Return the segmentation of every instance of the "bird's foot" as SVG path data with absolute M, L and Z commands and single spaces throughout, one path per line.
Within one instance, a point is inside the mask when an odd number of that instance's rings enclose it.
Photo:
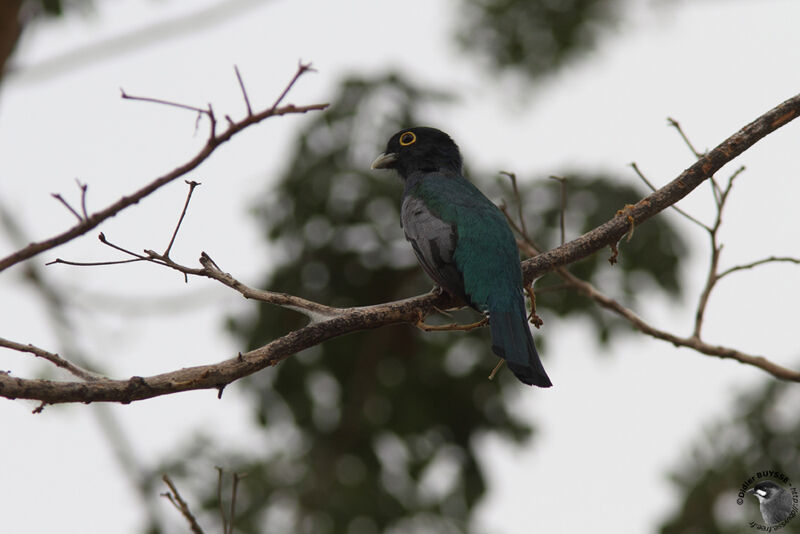
M 630 224 L 630 228 L 627 239 L 628 243 L 632 239 L 635 227 L 635 221 L 631 213 L 636 206 L 632 204 L 626 204 L 623 209 L 621 209 L 616 212 L 616 216 L 626 216 L 627 220 Z
M 528 317 L 529 322 L 534 325 L 537 329 L 541 327 L 544 321 L 536 314 L 536 305 L 535 294 L 531 285 L 530 284 L 524 287 L 527 294 L 530 299 L 531 305 L 531 311 Z

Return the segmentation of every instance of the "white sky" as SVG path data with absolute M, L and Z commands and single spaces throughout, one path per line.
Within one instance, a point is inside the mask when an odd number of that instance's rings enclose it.
M 520 175 L 551 174 L 573 168 L 604 169 L 635 181 L 627 163 L 635 160 L 654 183 L 664 184 L 693 161 L 665 117 L 678 118 L 698 148 L 711 147 L 769 108 L 800 91 L 797 1 L 639 2 L 597 52 L 523 96 L 511 79 L 493 79 L 456 51 L 450 39 L 458 2 L 426 2 L 414 7 L 369 1 L 239 2 L 242 12 L 169 39 L 158 39 L 49 76 L 37 65 L 81 47 L 190 13 L 214 2 L 127 2 L 100 2 L 95 14 L 71 17 L 27 34 L 17 58 L 20 71 L 5 81 L 0 92 L 0 202 L 11 208 L 33 240 L 43 239 L 73 224 L 72 216 L 49 196 L 53 191 L 78 200 L 74 177 L 89 184 L 89 209 L 96 210 L 187 160 L 203 144 L 203 130 L 195 136 L 193 114 L 119 99 L 119 90 L 200 105 L 211 102 L 220 115 L 242 116 L 243 106 L 231 65 L 239 65 L 255 106 L 270 104 L 293 73 L 299 58 L 313 62 L 319 73 L 303 78 L 287 101 L 299 104 L 328 101 L 342 76 L 399 67 L 431 88 L 458 88 L 460 102 L 433 111 L 429 123 L 450 132 L 476 169 L 515 169 Z M 522 388 L 513 405 L 539 426 L 531 447 L 517 448 L 489 439 L 482 444 L 491 490 L 476 514 L 485 531 L 512 534 L 540 531 L 648 532 L 672 509 L 676 496 L 665 474 L 689 457 L 692 440 L 703 426 L 730 412 L 732 398 L 770 379 L 760 371 L 633 335 L 599 350 L 586 326 L 546 316 L 542 335 L 550 340 L 545 364 L 556 386 L 549 390 Z M 147 265 L 92 269 L 48 267 L 46 273 L 69 290 L 82 310 L 73 317 L 82 348 L 113 376 L 145 375 L 224 359 L 240 349 L 223 331 L 221 317 L 248 309 L 230 290 Z M 100 432 L 91 406 L 47 407 L 42 415 L 30 415 L 35 403 L 1 401 L 0 532 L 138 533 L 139 503 Z M 190 265 L 203 249 L 235 276 L 254 285 L 271 263 L 247 207 L 281 171 L 286 151 L 303 117 L 288 117 L 261 124 L 226 145 L 189 178 L 200 182 L 173 256 Z M 724 267 L 774 254 L 800 256 L 795 202 L 800 192 L 800 163 L 796 157 L 800 124 L 790 124 L 754 147 L 719 176 L 744 163 L 749 169 L 737 182 L 723 230 Z M 786 365 L 797 364 L 796 321 L 800 274 L 795 266 L 774 265 L 721 282 L 708 309 L 705 339 L 767 356 Z M 185 443 L 197 427 L 213 432 L 224 444 L 249 451 L 269 444 L 254 443 L 240 393 L 234 383 L 219 402 L 214 391 L 184 393 L 109 409 L 123 423 L 135 454 L 147 464 Z M 134 248 L 164 248 L 185 196 L 183 182 L 172 184 L 100 227 L 110 238 Z M 0 336 L 56 350 L 56 340 L 39 300 L 22 284 L 18 267 L 0 276 Z M 695 248 L 684 275 L 688 296 L 679 302 L 651 297 L 636 311 L 664 328 L 687 334 L 707 261 L 705 235 L 670 213 Z M 56 257 L 89 260 L 110 257 L 92 234 L 32 260 L 41 264 Z M 112 301 L 100 308 L 91 298 L 100 294 L 146 302 L 165 298 L 178 306 L 163 313 L 121 314 Z M 3 350 L 0 368 L 30 377 L 44 368 L 27 356 Z M 680 204 L 698 217 L 711 221 L 712 203 L 704 187 Z M 164 500 L 162 511 L 181 533 L 187 528 Z M 14 248 L 0 232 L 0 257 Z

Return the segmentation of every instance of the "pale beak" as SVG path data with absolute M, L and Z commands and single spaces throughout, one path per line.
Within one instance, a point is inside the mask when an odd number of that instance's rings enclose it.
M 393 153 L 382 153 L 373 161 L 371 165 L 371 169 L 382 169 L 389 168 L 398 158 L 397 154 Z

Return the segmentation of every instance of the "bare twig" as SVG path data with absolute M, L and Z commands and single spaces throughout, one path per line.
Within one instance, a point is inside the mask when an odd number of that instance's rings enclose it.
M 195 534 L 203 534 L 203 530 L 198 523 L 188 505 L 182 497 L 168 475 L 163 475 L 162 479 L 169 488 L 169 492 L 162 493 L 161 495 L 168 499 L 172 504 L 184 517 L 189 524 L 191 531 Z
M 246 106 L 247 112 L 247 116 L 252 116 L 252 110 L 247 91 L 246 91 L 244 83 L 242 77 L 238 68 L 238 66 L 234 65 L 234 69 L 242 93 Z
M 233 534 L 233 529 L 235 518 L 235 510 L 236 506 L 238 485 L 240 480 L 246 476 L 246 474 L 235 473 L 233 474 L 232 495 L 230 507 L 230 516 L 229 529 L 227 534 Z
M 57 257 L 56 259 L 46 263 L 46 266 L 57 264 L 61 264 L 73 266 L 87 267 L 92 266 L 105 266 L 123 264 L 138 262 L 144 260 L 140 259 L 117 260 L 111 261 L 89 262 L 81 262 L 66 260 Z
M 88 188 L 88 184 L 83 184 L 76 177 L 76 183 L 81 190 L 81 206 L 83 217 L 83 219 L 88 219 L 88 215 L 86 203 L 86 200 Z
M 707 231 L 711 231 L 711 228 L 707 225 L 693 216 L 683 210 L 676 205 L 669 206 L 690 221 L 696 224 Z M 656 191 L 657 189 L 647 178 L 641 171 L 636 163 L 632 162 L 630 165 L 638 176 L 652 191 Z
M 29 353 L 46 360 L 61 368 L 66 370 L 75 376 L 86 381 L 93 381 L 101 379 L 105 377 L 84 369 L 66 360 L 57 354 L 45 350 L 30 344 L 24 344 L 15 342 L 4 338 L 0 338 L 0 347 L 5 347 L 20 352 Z
M 705 154 L 698 151 L 695 148 L 684 132 L 678 121 L 670 117 L 667 117 L 667 121 L 670 126 L 674 127 L 681 137 L 694 156 L 698 159 L 702 158 Z
M 79 222 L 83 222 L 84 220 L 78 212 L 58 193 L 52 193 L 51 196 L 56 199 L 60 202 L 77 218 Z
M 510 179 L 515 197 L 517 200 L 518 215 L 521 226 L 523 231 L 527 232 L 523 215 L 522 204 L 521 196 L 518 189 L 516 177 L 516 174 L 512 172 L 500 171 L 500 174 L 506 176 Z
M 800 258 L 788 257 L 779 257 L 771 256 L 750 263 L 738 265 L 727 269 L 717 275 L 717 280 L 718 280 L 735 272 L 743 270 L 751 269 L 755 267 L 769 263 L 787 262 L 789 263 L 800 264 Z
M 701 158 L 706 154 L 697 151 L 687 136 L 678 122 L 668 116 L 667 121 L 670 126 L 674 127 L 697 160 Z M 713 174 L 708 177 L 709 181 L 716 204 L 719 206 L 721 190 Z
M 276 100 L 273 105 L 271 109 L 272 111 L 276 110 L 278 106 L 284 99 L 300 77 L 307 72 L 313 72 L 314 70 L 311 63 L 304 64 L 302 61 L 299 61 L 297 71 L 293 77 Z
M 192 111 L 202 115 L 209 115 L 209 110 L 186 104 L 180 103 L 158 98 L 129 95 L 120 87 L 121 97 L 123 99 L 151 103 L 184 109 Z
M 548 178 L 558 181 L 560 184 L 560 217 L 561 245 L 565 244 L 565 215 L 567 206 L 566 204 L 567 200 L 566 189 L 567 178 L 552 175 Z
M 718 233 L 722 223 L 722 216 L 726 202 L 731 191 L 734 181 L 738 175 L 745 170 L 745 166 L 741 166 L 729 177 L 728 182 L 724 190 L 720 190 L 719 194 L 716 198 L 716 206 L 717 212 L 713 226 L 708 230 L 711 250 L 710 263 L 705 285 L 701 292 L 695 314 L 695 323 L 693 333 L 693 337 L 700 337 L 706 308 L 712 291 L 720 278 L 718 274 L 719 262 L 723 246 L 722 244 L 718 243 Z
M 223 478 L 223 468 L 215 465 L 215 468 L 218 472 L 217 496 L 218 500 L 219 508 L 223 526 L 223 534 L 228 534 L 228 523 L 224 507 L 222 498 Z
M 189 185 L 189 189 L 186 200 L 177 224 L 171 238 L 169 243 L 163 255 L 163 256 L 168 257 L 176 237 L 184 218 L 193 192 L 196 187 L 201 184 L 197 182 L 193 181 L 186 180 L 187 185 Z

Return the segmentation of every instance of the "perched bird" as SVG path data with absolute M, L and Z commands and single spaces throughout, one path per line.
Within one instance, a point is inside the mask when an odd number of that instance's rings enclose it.
M 758 499 L 761 514 L 767 526 L 778 524 L 785 520 L 791 512 L 793 507 L 793 499 L 791 494 L 787 489 L 772 481 L 768 480 L 757 483 L 754 487 L 748 489 L 746 493 L 754 495 Z
M 525 384 L 549 388 L 552 384 L 542 365 L 529 330 L 523 292 L 523 280 L 516 241 L 502 212 L 462 175 L 462 159 L 458 146 L 446 133 L 430 127 L 416 127 L 402 130 L 391 137 L 384 153 L 378 156 L 372 164 L 372 169 L 395 169 L 405 183 L 401 211 L 401 224 L 423 269 L 440 287 L 482 313 L 488 313 L 494 354 L 505 359 L 510 370 Z

